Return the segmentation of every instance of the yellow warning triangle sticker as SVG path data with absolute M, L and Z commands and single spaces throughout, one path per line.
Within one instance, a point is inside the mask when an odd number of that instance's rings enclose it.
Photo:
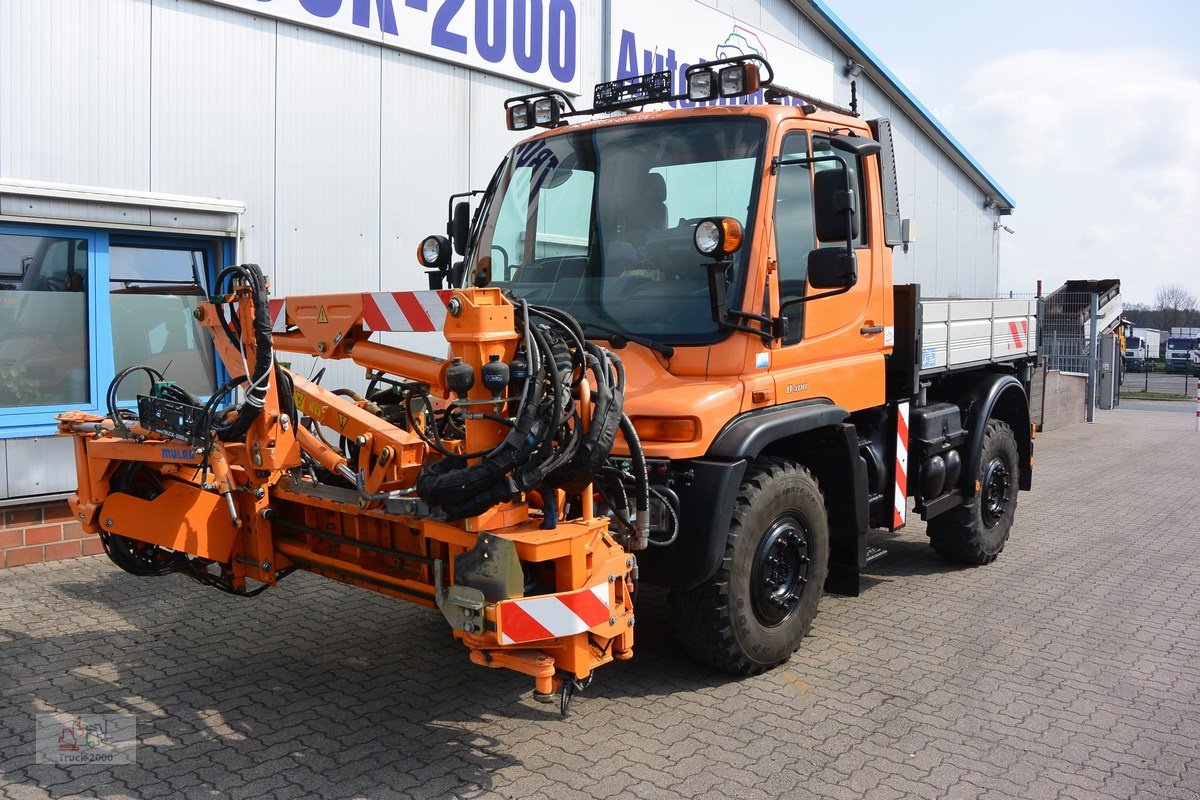
M 324 306 L 320 306 L 318 315 L 317 320 L 318 323 L 326 324 L 329 320 Z
M 347 416 L 339 412 L 337 415 L 339 426 L 339 430 L 344 430 L 348 420 Z

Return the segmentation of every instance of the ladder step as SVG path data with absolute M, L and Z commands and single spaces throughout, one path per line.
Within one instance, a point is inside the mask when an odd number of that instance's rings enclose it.
M 869 564 L 887 555 L 888 551 L 886 549 L 874 547 L 868 547 L 867 551 L 865 564 Z

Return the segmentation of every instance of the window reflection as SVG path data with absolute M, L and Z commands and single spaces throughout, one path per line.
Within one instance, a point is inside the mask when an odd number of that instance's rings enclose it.
M 0 234 L 0 408 L 12 408 L 85 404 L 89 401 L 87 297 L 89 257 L 87 240 L 82 238 Z

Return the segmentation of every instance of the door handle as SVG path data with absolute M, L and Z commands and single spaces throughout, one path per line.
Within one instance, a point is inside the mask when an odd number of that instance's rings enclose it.
M 865 326 L 860 329 L 860 333 L 864 336 L 869 336 L 881 333 L 884 331 L 884 326 L 880 325 L 874 325 L 870 326 Z

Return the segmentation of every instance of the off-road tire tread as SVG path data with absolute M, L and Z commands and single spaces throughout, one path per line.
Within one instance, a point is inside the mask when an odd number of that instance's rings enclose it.
M 730 596 L 731 569 L 733 562 L 735 545 L 741 537 L 753 533 L 744 529 L 743 524 L 751 509 L 770 483 L 792 474 L 804 475 L 811 483 L 824 506 L 824 496 L 816 479 L 806 467 L 785 458 L 763 456 L 757 459 L 748 469 L 736 499 L 723 558 L 716 574 L 706 582 L 690 590 L 678 590 L 671 593 L 672 615 L 678 625 L 679 638 L 684 648 L 696 659 L 715 668 L 741 676 L 758 675 L 786 661 L 791 653 L 770 663 L 752 661 L 740 648 L 734 634 Z M 823 585 L 828 564 L 820 564 L 811 579 Z M 805 622 L 801 638 L 808 635 L 812 622 L 811 618 Z
M 1013 475 L 1014 493 L 1009 517 L 1000 523 L 1004 526 L 1003 535 L 998 549 L 990 553 L 982 540 L 982 521 L 979 501 L 972 507 L 961 506 L 929 520 L 926 526 L 931 546 L 937 554 L 948 561 L 969 565 L 982 566 L 995 561 L 1006 545 L 1015 516 L 1019 491 L 1015 489 L 1018 482 L 1019 462 Z M 981 464 L 986 464 L 993 442 L 1007 437 L 1011 442 L 1015 452 L 1019 453 L 1012 428 L 1001 420 L 991 419 L 987 422 L 981 449 Z

